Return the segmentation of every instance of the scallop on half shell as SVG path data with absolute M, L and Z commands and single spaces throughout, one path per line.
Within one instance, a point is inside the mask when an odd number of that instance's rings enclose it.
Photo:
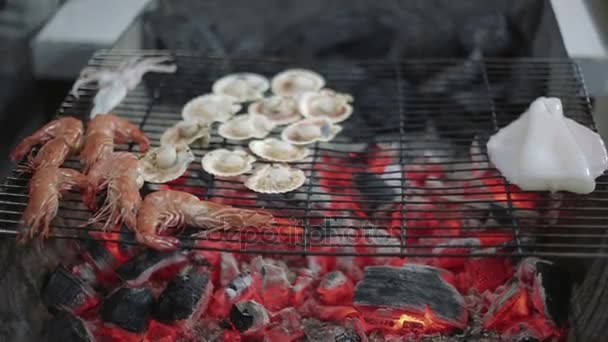
M 233 74 L 227 75 L 219 79 L 213 84 L 212 89 L 215 94 L 227 95 L 235 98 L 237 102 L 244 102 L 253 101 L 262 98 L 264 93 L 269 89 L 269 82 L 267 78 L 261 75 L 253 73 L 237 73 Z
M 182 117 L 186 120 L 192 121 L 213 122 L 226 122 L 242 108 L 241 105 L 236 103 L 236 99 L 230 96 L 217 94 L 205 94 L 192 99 L 182 108 Z
M 281 135 L 281 139 L 294 145 L 306 145 L 318 141 L 327 142 L 333 139 L 343 128 L 339 125 L 333 124 L 328 118 L 310 118 L 299 121 L 288 126 L 284 129 Z
M 210 123 L 199 121 L 180 121 L 166 130 L 162 135 L 160 139 L 161 145 L 176 145 L 183 144 L 190 145 L 196 143 L 197 146 L 205 147 L 209 144 L 210 138 Z
M 202 168 L 208 173 L 216 176 L 225 177 L 235 177 L 244 174 L 252 169 L 252 164 L 257 160 L 245 151 L 241 150 L 216 149 L 207 153 L 202 159 Z
M 310 151 L 307 147 L 295 146 L 287 142 L 274 138 L 268 138 L 263 140 L 254 140 L 249 143 L 249 149 L 258 156 L 266 160 L 277 162 L 293 162 L 301 160 L 307 157 Z
M 295 99 L 274 95 L 255 102 L 249 105 L 248 110 L 250 114 L 262 115 L 277 125 L 286 125 L 297 121 L 302 118 L 298 110 L 298 104 Z
M 176 145 L 165 145 L 152 149 L 140 158 L 140 162 L 142 169 L 142 175 L 145 181 L 152 183 L 164 183 L 181 177 L 186 171 L 189 165 L 194 160 L 194 156 L 187 144 L 180 144 Z
M 275 126 L 276 125 L 265 117 L 260 115 L 250 114 L 241 114 L 243 115 L 238 115 L 226 122 L 221 124 L 218 129 L 218 134 L 226 139 L 239 140 L 244 140 L 252 138 L 256 138 L 260 139 L 266 137 Z
M 271 87 L 274 94 L 286 97 L 296 97 L 305 92 L 315 92 L 321 89 L 325 84 L 324 78 L 316 72 L 304 69 L 288 69 L 274 76 L 271 82 Z
M 323 117 L 328 118 L 331 122 L 336 123 L 343 121 L 352 115 L 353 109 L 349 103 L 353 101 L 352 95 L 339 93 L 329 89 L 323 89 L 317 92 L 308 92 L 304 93 L 299 97 L 298 104 L 299 111 L 304 117 L 311 118 L 316 118 Z
M 272 164 L 263 166 L 255 171 L 244 183 L 245 187 L 255 192 L 261 193 L 272 194 L 284 193 L 295 190 L 303 185 L 306 179 L 304 172 L 302 170 L 282 164 Z

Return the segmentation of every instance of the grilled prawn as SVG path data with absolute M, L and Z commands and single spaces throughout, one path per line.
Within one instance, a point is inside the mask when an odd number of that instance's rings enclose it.
M 143 132 L 135 125 L 125 119 L 113 114 L 102 114 L 96 116 L 89 122 L 84 141 L 84 146 L 81 152 L 81 162 L 83 163 L 85 174 L 92 167 L 94 163 L 110 155 L 114 150 L 114 143 L 126 143 L 132 141 L 139 143 L 140 152 L 146 152 L 149 148 L 150 142 Z
M 107 190 L 107 194 L 104 202 L 102 206 L 91 219 L 90 222 L 98 222 L 105 221 L 104 225 L 104 229 L 123 222 L 131 229 L 135 229 L 136 225 L 136 215 L 142 201 L 139 191 L 143 184 L 140 166 L 138 158 L 130 152 L 115 152 L 92 165 L 87 176 L 87 185 L 85 191 L 83 191 L 83 202 L 93 211 L 97 210 L 96 197 L 98 191 Z
M 136 237 L 139 242 L 157 250 L 170 250 L 178 247 L 180 242 L 177 238 L 160 234 L 171 228 L 181 228 L 188 225 L 210 230 L 220 230 L 240 228 L 251 226 L 260 226 L 270 224 L 273 218 L 271 214 L 265 212 L 235 208 L 230 206 L 199 200 L 199 198 L 191 194 L 179 191 L 169 190 L 153 192 L 146 196 L 137 215 Z
M 75 187 L 82 189 L 86 184 L 86 177 L 77 171 L 72 169 L 60 168 L 56 166 L 49 165 L 38 169 L 34 174 L 30 182 L 29 191 L 29 201 L 22 218 L 22 223 L 28 230 L 22 235 L 22 239 L 27 240 L 39 235 L 46 238 L 50 233 L 50 223 L 57 213 L 61 196 L 67 191 Z
M 47 165 L 56 166 L 61 166 L 69 155 L 78 151 L 82 145 L 83 131 L 84 131 L 82 121 L 72 117 L 63 117 L 50 122 L 26 138 L 19 144 L 15 148 L 10 155 L 12 161 L 20 160 L 28 154 L 36 145 L 43 145 L 35 155 L 30 155 L 28 159 L 26 169 L 34 170 Z

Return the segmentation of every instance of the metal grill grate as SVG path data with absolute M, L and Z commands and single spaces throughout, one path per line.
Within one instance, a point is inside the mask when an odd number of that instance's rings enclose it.
M 131 92 L 115 112 L 141 126 L 156 146 L 163 131 L 179 119 L 182 105 L 191 98 L 210 91 L 213 81 L 229 72 L 250 71 L 269 76 L 289 67 L 304 67 L 316 70 L 326 77 L 328 87 L 353 94 L 355 113 L 344 125 L 344 130 L 333 142 L 312 144 L 310 158 L 294 164 L 308 174 L 307 182 L 299 189 L 286 195 L 262 195 L 249 192 L 237 181 L 215 179 L 201 170 L 200 159 L 206 151 L 217 148 L 246 147 L 247 142 L 226 141 L 214 133 L 210 147 L 193 150 L 198 160 L 189 167 L 189 173 L 171 186 L 197 194 L 204 199 L 245 207 L 268 209 L 280 219 L 273 227 L 236 232 L 216 233 L 196 238 L 183 236 L 184 247 L 254 253 L 428 257 L 433 256 L 529 255 L 573 257 L 606 256 L 607 179 L 599 178 L 597 191 L 589 195 L 523 193 L 508 185 L 502 177 L 489 167 L 483 147 L 491 134 L 516 118 L 537 96 L 556 96 L 561 98 L 568 116 L 593 128 L 591 108 L 577 64 L 569 60 L 508 59 L 464 60 L 407 60 L 396 63 L 368 62 L 295 63 L 278 60 L 232 60 L 212 58 L 186 53 L 173 53 L 179 70 L 176 74 L 149 74 L 135 91 Z M 19 217 L 26 205 L 28 176 L 15 173 L 2 186 L 0 214 L 1 233 L 17 235 Z M 81 204 L 77 193 L 69 193 L 62 201 L 53 238 L 100 239 L 91 235 L 97 228 L 85 225 L 90 213 Z M 58 114 L 87 117 L 96 88 L 81 89 L 79 100 L 68 96 Z M 124 58 L 139 54 L 156 55 L 161 52 L 146 51 L 116 52 L 101 51 L 92 58 L 89 66 L 116 65 Z M 133 243 L 131 232 L 122 232 L 102 239 Z M 75 159 L 67 162 L 67 167 L 79 167 Z M 154 185 L 145 185 L 144 192 L 155 190 Z M 137 149 L 132 146 L 122 146 L 118 149 Z

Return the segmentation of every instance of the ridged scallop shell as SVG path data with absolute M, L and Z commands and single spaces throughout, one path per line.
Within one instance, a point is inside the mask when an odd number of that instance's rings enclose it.
M 215 82 L 212 87 L 212 91 L 217 94 L 227 95 L 235 98 L 237 102 L 245 102 L 257 100 L 263 97 L 263 93 L 267 91 L 269 87 L 269 82 L 267 78 L 261 75 L 253 73 L 236 73 L 234 74 L 226 75 Z
M 185 173 L 190 163 L 194 160 L 194 156 L 187 144 L 180 144 L 176 145 L 165 145 L 150 150 L 139 160 L 142 167 L 142 176 L 145 181 L 152 183 L 165 183 L 180 177 Z
M 226 122 L 243 107 L 241 105 L 236 103 L 236 99 L 227 95 L 213 94 L 205 94 L 192 99 L 182 108 L 182 117 L 186 120 L 192 121 L 213 122 Z
M 235 140 L 244 140 L 252 138 L 256 138 L 260 139 L 266 137 L 275 126 L 275 125 L 264 116 L 248 114 L 244 114 L 236 116 L 230 120 L 220 125 L 218 129 L 218 134 L 225 138 Z
M 295 145 L 306 145 L 317 141 L 326 142 L 332 140 L 343 128 L 339 125 L 333 124 L 328 118 L 311 118 L 309 119 L 305 119 L 287 126 L 283 131 L 281 135 L 282 140 Z
M 274 94 L 286 97 L 296 97 L 304 92 L 317 91 L 321 89 L 325 84 L 324 78 L 316 72 L 304 69 L 288 69 L 274 76 L 271 82 L 271 87 Z
M 248 113 L 258 115 L 262 115 L 277 125 L 286 125 L 297 121 L 302 118 L 298 110 L 298 105 L 295 99 L 274 95 L 255 102 L 249 105 L 248 109 Z
M 205 147 L 209 144 L 210 138 L 210 125 L 211 124 L 199 121 L 180 121 L 166 130 L 162 135 L 160 139 L 161 145 L 174 145 L 185 144 L 190 145 L 196 143 L 197 146 Z
M 251 170 L 252 166 L 256 159 L 245 151 L 241 150 L 235 150 L 231 151 L 226 149 L 217 149 L 207 153 L 202 159 L 202 168 L 208 173 L 216 176 L 227 177 L 233 177 L 241 175 Z
M 301 160 L 307 157 L 310 151 L 307 147 L 295 146 L 287 142 L 274 138 L 268 138 L 263 140 L 254 140 L 249 143 L 249 149 L 258 156 L 266 160 L 278 162 L 293 162 Z
M 272 194 L 284 193 L 292 191 L 302 186 L 306 180 L 306 176 L 302 170 L 288 166 L 284 164 L 274 164 L 272 165 L 266 165 L 258 169 L 245 181 L 244 185 L 249 189 L 255 192 L 261 193 Z
M 343 121 L 352 115 L 353 109 L 349 103 L 353 101 L 352 95 L 339 93 L 329 89 L 323 89 L 318 92 L 306 92 L 299 97 L 298 104 L 299 111 L 305 118 L 317 118 L 324 117 L 328 118 L 331 122 L 336 123 Z

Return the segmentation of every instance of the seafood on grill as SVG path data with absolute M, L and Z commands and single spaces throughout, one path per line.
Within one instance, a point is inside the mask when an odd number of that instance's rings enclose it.
M 22 224 L 26 231 L 21 236 L 22 240 L 28 240 L 38 235 L 44 238 L 49 236 L 51 229 L 50 224 L 57 214 L 59 206 L 59 202 L 63 194 L 69 190 L 74 188 L 85 189 L 87 182 L 86 177 L 79 172 L 75 170 L 60 167 L 53 165 L 48 165 L 37 170 L 30 181 L 29 188 L 29 201 L 23 213 Z
M 247 227 L 257 227 L 269 225 L 274 217 L 268 212 L 242 209 L 201 200 L 197 197 L 189 193 L 172 190 L 152 192 L 146 196 L 137 215 L 136 239 L 145 245 L 158 250 L 171 250 L 176 248 L 181 244 L 178 238 L 167 235 L 183 228 L 187 225 L 204 229 L 203 233 L 221 230 L 240 229 Z
M 142 131 L 138 127 L 127 120 L 114 114 L 101 114 L 92 118 L 88 125 L 86 132 L 84 146 L 80 155 L 81 161 L 83 165 L 83 169 L 86 173 L 91 166 L 96 162 L 110 155 L 114 150 L 114 144 L 126 143 L 133 141 L 138 142 L 140 152 L 144 153 L 148 151 L 150 143 L 148 139 Z
M 136 215 L 142 200 L 139 190 L 143 185 L 144 181 L 141 175 L 142 171 L 139 160 L 134 154 L 127 152 L 114 152 L 97 162 L 91 167 L 87 176 L 87 185 L 83 193 L 83 202 L 95 213 L 88 223 L 99 222 L 104 222 L 103 228 L 107 229 L 123 222 L 131 229 L 135 228 Z M 98 210 L 96 201 L 97 193 L 105 190 L 107 191 L 103 206 Z
M 142 169 L 142 176 L 145 181 L 152 183 L 164 183 L 181 177 L 186 171 L 191 162 L 195 160 L 194 155 L 186 143 L 176 145 L 163 145 L 157 148 L 152 149 L 143 156 L 140 161 Z
M 223 77 L 214 82 L 212 89 L 213 93 L 230 96 L 236 99 L 237 102 L 247 102 L 256 100 L 262 98 L 264 93 L 269 89 L 269 82 L 267 78 L 261 75 L 253 73 L 235 73 Z
M 266 160 L 277 162 L 295 162 L 304 159 L 309 155 L 310 151 L 308 148 L 300 146 L 295 146 L 285 141 L 274 138 L 269 138 L 262 140 L 254 140 L 249 143 L 249 149 L 256 155 Z
M 245 181 L 244 185 L 251 190 L 259 193 L 274 194 L 283 193 L 295 190 L 303 185 L 306 179 L 304 172 L 302 170 L 282 164 L 273 164 L 271 165 L 265 165 L 258 169 Z
M 286 125 L 300 120 L 302 117 L 298 110 L 298 103 L 295 99 L 291 98 L 274 95 L 252 103 L 248 106 L 248 113 L 254 115 L 260 115 L 265 117 L 276 125 Z
M 207 147 L 210 141 L 210 132 L 211 128 L 209 123 L 198 121 L 180 121 L 166 130 L 162 135 L 160 139 L 161 145 L 177 145 L 181 144 L 192 145 L 199 147 Z
M 294 68 L 296 69 L 289 69 L 279 73 L 272 78 L 271 83 L 271 87 L 274 94 L 286 97 L 297 97 L 303 93 L 312 91 L 313 92 L 320 90 L 325 84 L 324 78 L 316 72 L 310 70 Z
M 252 168 L 252 164 L 257 160 L 246 151 L 240 150 L 217 149 L 207 153 L 202 159 L 202 168 L 208 173 L 216 176 L 225 177 L 235 177 L 250 171 Z
M 224 138 L 234 140 L 244 140 L 252 138 L 256 138 L 260 139 L 266 137 L 276 125 L 269 120 L 265 116 L 248 114 L 241 114 L 243 115 L 238 115 L 226 122 L 221 124 L 218 129 L 218 134 Z
M 99 89 L 93 101 L 94 106 L 90 114 L 93 118 L 96 114 L 108 113 L 121 103 L 126 96 L 128 92 L 136 88 L 145 74 L 149 72 L 164 73 L 174 73 L 177 69 L 176 65 L 172 64 L 165 64 L 173 59 L 169 56 L 153 57 L 144 57 L 138 56 L 125 60 L 115 68 L 95 68 L 89 67 L 84 69 L 81 73 L 79 78 L 74 84 L 72 88 L 71 93 L 75 98 L 79 98 L 78 90 L 81 86 L 91 83 L 97 83 Z
M 333 139 L 342 129 L 341 125 L 334 124 L 327 118 L 309 118 L 294 123 L 286 127 L 281 134 L 281 139 L 294 145 L 306 145 L 318 141 L 327 142 Z
M 226 122 L 243 107 L 235 101 L 237 100 L 230 96 L 218 94 L 206 94 L 194 98 L 185 104 L 182 110 L 182 116 L 185 120 L 194 121 L 200 121 L 208 123 L 217 122 Z
M 566 191 L 583 194 L 592 192 L 595 188 L 595 178 L 599 177 L 608 167 L 608 155 L 604 143 L 599 134 L 569 118 L 564 117 L 561 99 L 540 97 L 517 119 L 491 137 L 487 144 L 489 158 L 496 167 L 509 181 L 524 190 L 533 191 Z
M 299 97 L 298 104 L 299 111 L 305 118 L 316 118 L 323 117 L 328 119 L 333 123 L 337 123 L 345 120 L 353 114 L 353 108 L 349 103 L 353 101 L 351 94 L 344 94 L 336 92 L 330 89 L 323 89 L 317 92 L 308 92 L 304 93 Z
M 35 146 L 42 145 L 35 155 L 30 154 L 27 161 L 26 169 L 32 170 L 49 165 L 56 166 L 61 166 L 69 155 L 77 152 L 81 148 L 84 130 L 82 121 L 72 117 L 62 117 L 48 123 L 29 136 L 22 140 L 13 150 L 9 156 L 12 161 L 22 160 Z

